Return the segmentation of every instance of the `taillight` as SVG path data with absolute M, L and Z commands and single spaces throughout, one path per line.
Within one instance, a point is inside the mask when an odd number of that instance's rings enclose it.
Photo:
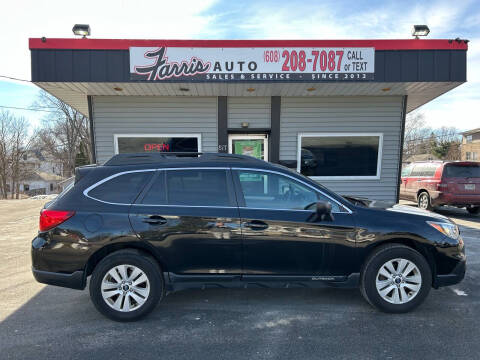
M 73 211 L 65 211 L 53 210 L 43 209 L 40 213 L 39 229 L 41 232 L 46 231 L 55 227 L 72 217 L 76 213 Z
M 441 191 L 443 190 L 447 190 L 448 188 L 448 184 L 446 183 L 438 183 L 437 186 L 437 190 Z

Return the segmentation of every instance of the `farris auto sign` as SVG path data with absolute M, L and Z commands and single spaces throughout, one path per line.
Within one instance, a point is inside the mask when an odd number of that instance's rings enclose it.
M 131 80 L 161 81 L 312 81 L 373 80 L 374 72 L 374 48 L 200 48 L 162 47 L 155 48 L 137 47 L 130 47 L 130 74 Z

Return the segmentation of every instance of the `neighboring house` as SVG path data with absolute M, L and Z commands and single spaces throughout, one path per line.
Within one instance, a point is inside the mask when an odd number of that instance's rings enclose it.
M 63 164 L 59 161 L 47 155 L 40 150 L 28 150 L 21 161 L 22 177 L 19 182 L 19 191 L 30 196 L 46 194 L 53 194 L 61 192 L 63 188 L 61 182 L 65 180 L 63 176 Z M 11 194 L 11 181 L 9 181 L 7 185 L 7 192 Z
M 470 130 L 462 133 L 461 156 L 461 160 L 476 161 L 480 161 L 480 128 L 475 128 L 477 129 Z
M 60 183 L 66 179 L 64 177 L 55 174 L 34 170 L 29 176 L 20 183 L 20 192 L 25 193 L 31 196 L 38 195 L 51 194 L 55 194 L 61 192 L 62 188 Z
M 404 159 L 403 163 L 406 164 L 412 163 L 413 162 L 425 161 L 440 160 L 439 158 L 432 154 L 416 154 Z
M 29 150 L 23 157 L 22 163 L 27 170 L 34 171 L 38 171 L 46 173 L 54 174 L 59 176 L 63 176 L 63 163 L 46 154 L 40 150 Z

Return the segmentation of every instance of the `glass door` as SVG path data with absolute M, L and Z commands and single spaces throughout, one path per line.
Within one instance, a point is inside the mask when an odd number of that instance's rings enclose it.
M 268 161 L 268 134 L 229 134 L 229 153 L 236 154 L 252 156 L 263 160 Z

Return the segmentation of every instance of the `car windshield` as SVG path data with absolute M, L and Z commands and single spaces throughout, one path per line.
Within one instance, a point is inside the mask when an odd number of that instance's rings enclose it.
M 444 175 L 442 175 L 446 178 L 454 178 L 452 177 L 463 178 L 480 177 L 480 166 L 478 165 L 455 165 L 449 164 L 451 165 L 446 165 L 444 171 Z

